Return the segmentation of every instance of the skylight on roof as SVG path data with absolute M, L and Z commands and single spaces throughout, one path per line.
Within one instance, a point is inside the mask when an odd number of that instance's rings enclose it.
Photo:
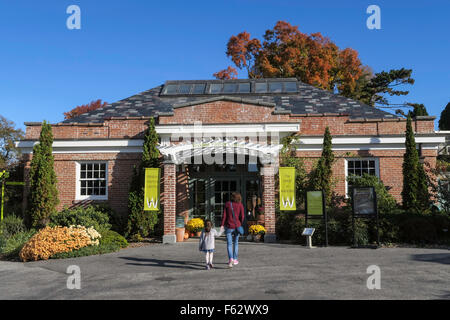
M 177 85 L 166 85 L 164 89 L 164 94 L 175 94 L 177 91 Z
M 225 83 L 223 89 L 223 93 L 235 93 L 237 89 L 237 84 L 235 83 Z
M 205 82 L 200 84 L 194 84 L 194 87 L 192 93 L 195 94 L 203 94 L 205 90 L 206 86 Z
M 297 82 L 284 82 L 284 91 L 287 92 L 297 92 Z
M 250 93 L 250 83 L 239 83 L 238 88 L 238 92 L 241 93 Z
M 223 85 L 224 84 L 218 83 L 212 83 L 210 86 L 209 93 L 214 94 L 221 93 Z
M 267 83 L 265 82 L 256 82 L 255 85 L 255 92 L 258 93 L 263 93 L 267 92 Z
M 269 82 L 269 92 L 277 93 L 278 92 L 282 92 L 283 90 L 283 84 L 280 82 Z

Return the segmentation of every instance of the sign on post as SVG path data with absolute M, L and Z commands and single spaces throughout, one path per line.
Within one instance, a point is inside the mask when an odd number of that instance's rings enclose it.
M 353 193 L 354 215 L 372 215 L 376 214 L 375 196 L 375 192 L 373 187 L 353 187 Z
M 324 214 L 323 199 L 323 195 L 322 191 L 308 191 L 307 194 L 307 202 L 306 200 L 307 206 L 307 214 L 311 216 L 312 215 L 320 215 L 320 216 Z
M 280 201 L 280 210 L 285 211 L 296 211 L 296 204 L 295 197 L 296 193 L 295 186 L 295 167 L 279 167 Z
M 357 246 L 356 240 L 355 229 L 355 218 L 375 218 L 376 220 L 377 241 L 377 245 L 380 246 L 379 231 L 378 213 L 377 206 L 377 198 L 374 186 L 367 187 L 352 187 L 352 207 L 353 215 L 352 219 L 353 235 L 353 247 Z
M 160 168 L 145 168 L 145 177 L 144 200 L 144 211 L 158 211 L 160 208 Z
M 328 233 L 327 216 L 326 211 L 325 196 L 323 191 L 306 191 L 306 205 L 305 226 L 305 230 L 308 229 L 308 218 L 322 218 L 324 222 L 325 230 L 325 246 L 328 246 Z M 311 245 L 308 241 L 308 246 L 311 247 Z

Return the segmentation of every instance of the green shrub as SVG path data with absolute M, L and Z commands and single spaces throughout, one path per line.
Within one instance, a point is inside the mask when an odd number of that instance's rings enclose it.
M 52 259 L 62 259 L 80 257 L 94 255 L 104 254 L 118 251 L 120 250 L 120 246 L 119 245 L 114 243 L 109 243 L 111 244 L 100 244 L 97 246 L 94 245 L 81 248 L 81 249 L 71 251 L 71 252 L 58 253 L 50 257 Z
M 0 254 L 9 257 L 13 257 L 17 256 L 22 248 L 29 239 L 35 234 L 36 230 L 31 230 L 27 231 L 22 231 L 8 237 L 3 236 L 5 235 L 0 236 Z
M 294 239 L 293 230 L 293 224 L 294 224 L 296 220 L 296 216 L 294 213 L 288 212 L 278 212 L 276 215 L 276 234 L 278 239 L 281 240 L 290 240 Z
M 112 244 L 117 245 L 121 248 L 125 248 L 129 245 L 128 244 L 127 240 L 122 236 L 116 232 L 111 230 L 108 230 L 101 233 L 100 244 L 105 245 L 107 245 Z
M 364 187 L 373 186 L 376 192 L 378 208 L 379 214 L 385 213 L 389 213 L 397 208 L 397 204 L 395 200 L 391 194 L 389 194 L 386 188 L 381 180 L 376 176 L 370 175 L 365 173 L 362 177 L 358 176 L 349 176 L 347 179 L 349 183 L 353 186 L 358 187 Z M 349 205 L 351 206 L 351 201 L 349 201 Z
M 125 235 L 125 233 L 127 226 L 127 216 L 123 214 L 117 213 L 116 211 L 105 205 L 99 206 L 103 212 L 107 213 L 109 218 L 109 222 L 111 225 L 111 230 L 115 231 L 121 235 Z
M 87 227 L 93 227 L 98 231 L 107 230 L 111 228 L 108 215 L 103 209 L 96 206 L 89 206 L 85 208 L 80 207 L 71 209 L 65 209 L 55 214 L 50 217 L 51 221 L 50 226 L 64 226 L 68 227 L 72 225 L 79 225 Z
M 26 229 L 22 218 L 18 217 L 14 215 L 7 215 L 0 224 L 0 228 L 1 230 L 0 232 L 6 236 L 11 236 L 21 232 L 24 232 Z

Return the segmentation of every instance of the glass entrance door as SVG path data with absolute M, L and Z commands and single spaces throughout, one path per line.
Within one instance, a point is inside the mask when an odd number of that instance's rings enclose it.
M 213 177 L 207 178 L 198 178 L 190 179 L 190 194 L 192 211 L 191 212 L 191 218 L 195 218 L 210 219 L 216 228 L 220 228 L 225 203 L 231 199 L 231 192 L 238 192 L 242 194 L 240 178 L 227 178 L 223 177 L 219 178 Z
M 231 201 L 231 195 L 233 192 L 237 192 L 241 193 L 240 180 L 237 178 L 234 179 L 224 178 L 219 179 L 215 178 L 212 181 L 212 190 L 214 195 L 211 199 L 212 203 L 210 204 L 212 209 L 210 214 L 210 218 L 216 228 L 220 227 L 224 209 L 226 202 Z

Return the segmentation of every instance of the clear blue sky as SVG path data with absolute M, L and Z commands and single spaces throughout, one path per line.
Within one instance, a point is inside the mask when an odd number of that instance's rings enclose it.
M 403 67 L 412 69 L 416 83 L 410 87 L 410 94 L 392 101 L 424 103 L 431 115 L 438 116 L 450 99 L 450 0 L 347 1 L 255 0 L 190 0 L 178 1 L 108 0 L 62 0 L 46 1 L 0 0 L 0 113 L 23 128 L 23 122 L 48 120 L 53 123 L 63 120 L 63 112 L 96 99 L 113 102 L 161 84 L 166 80 L 197 79 L 211 79 L 213 73 L 232 64 L 225 54 L 226 43 L 230 36 L 245 30 L 255 37 L 261 37 L 265 30 L 273 27 L 278 20 L 284 20 L 296 25 L 305 33 L 320 32 L 331 39 L 341 48 L 350 47 L 358 51 L 363 64 L 371 66 L 375 72 Z M 71 3 L 81 7 L 81 30 L 68 30 L 66 26 L 66 9 Z M 366 26 L 366 9 L 371 3 L 381 7 L 381 30 L 369 30 Z M 247 77 L 243 71 L 239 77 Z

